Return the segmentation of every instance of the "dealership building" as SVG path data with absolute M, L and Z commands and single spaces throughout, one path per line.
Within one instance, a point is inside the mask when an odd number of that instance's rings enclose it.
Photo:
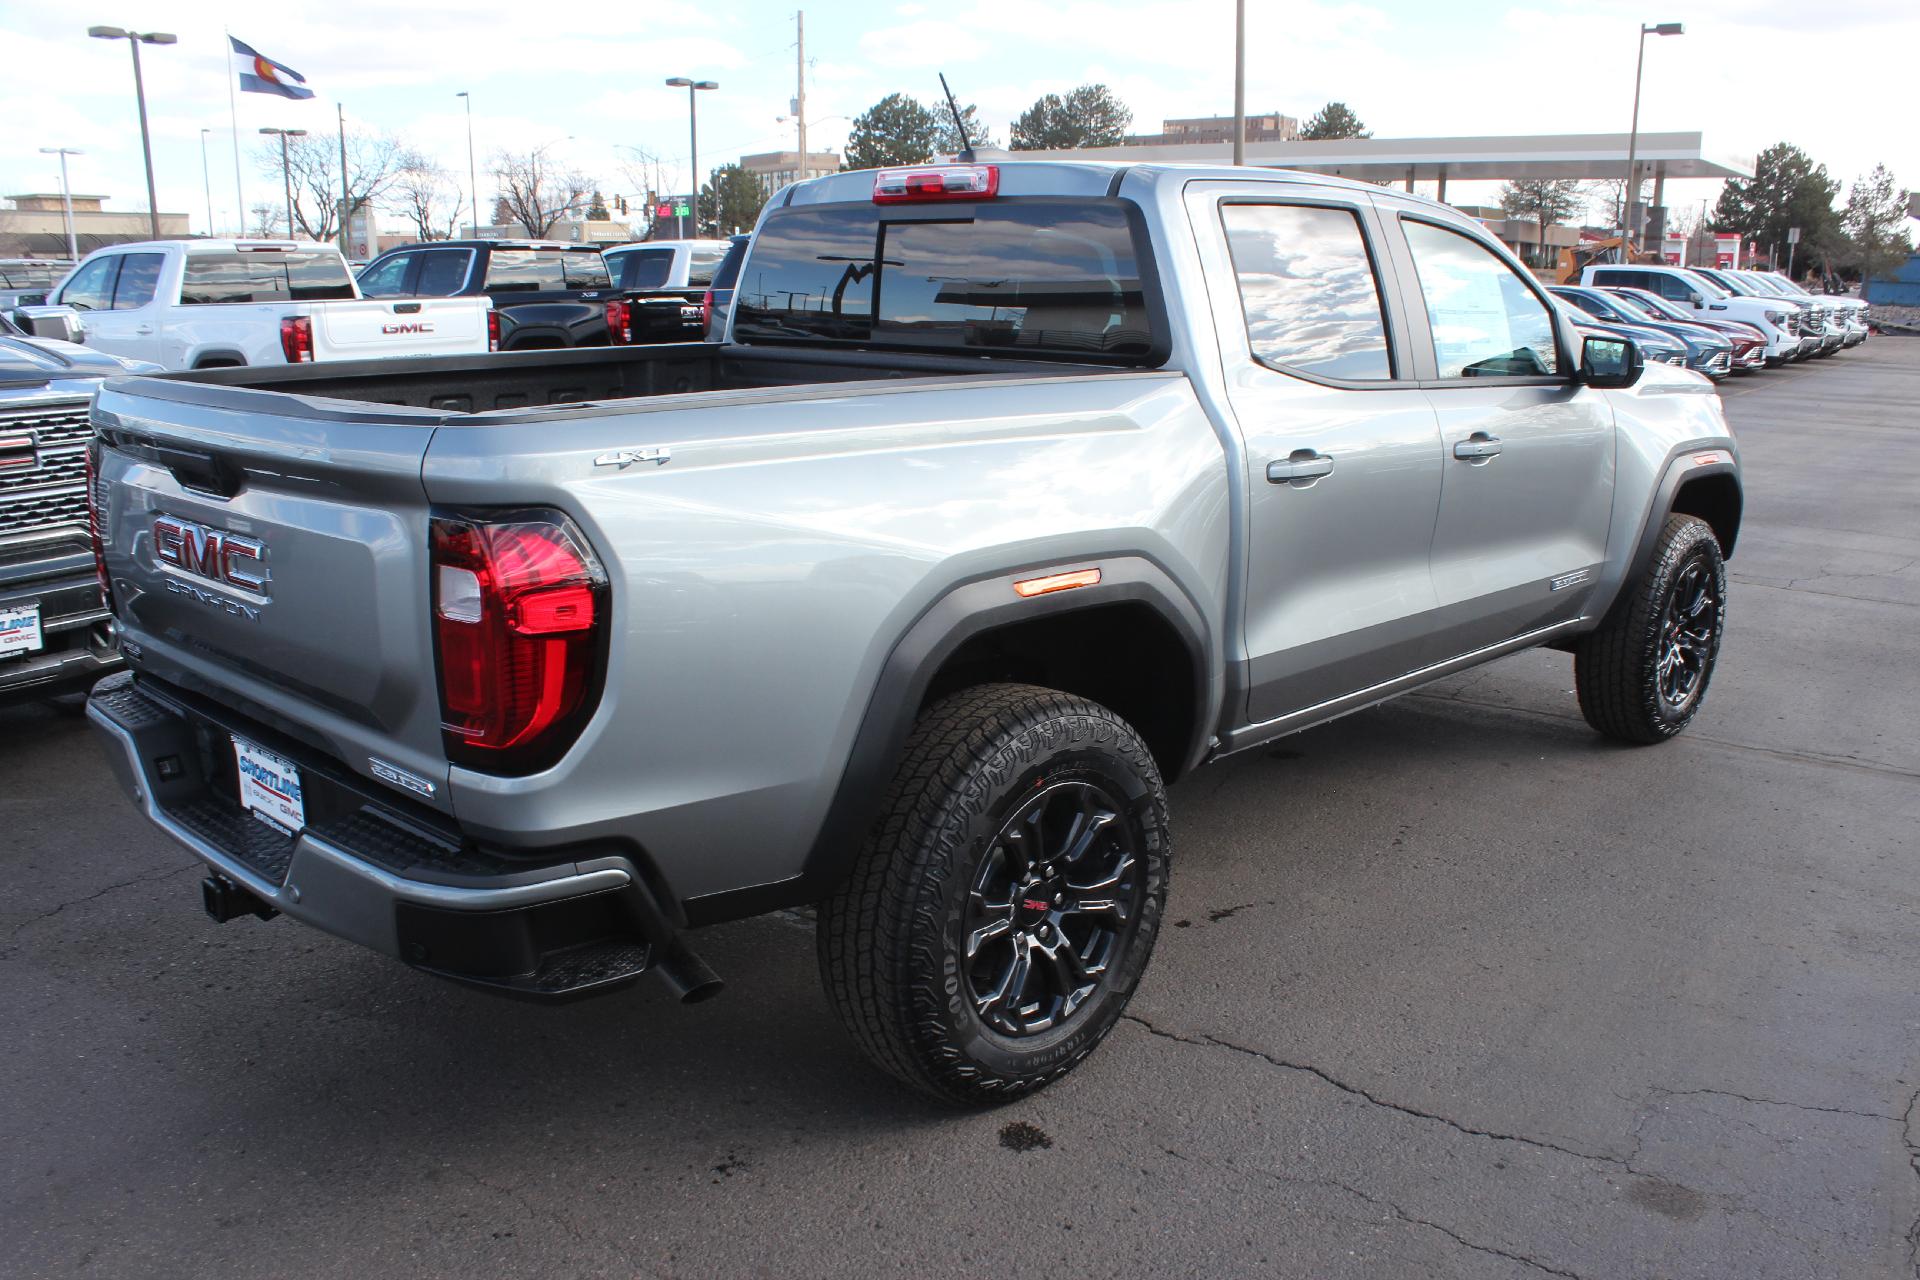
M 5 197 L 11 207 L 0 209 L 0 256 L 65 259 L 69 254 L 62 196 L 56 192 L 19 194 Z M 102 209 L 107 196 L 75 194 L 71 196 L 75 237 L 81 256 L 103 246 L 152 239 L 150 218 L 145 210 L 112 212 Z M 190 234 L 188 214 L 162 212 L 159 216 L 160 238 L 184 238 Z

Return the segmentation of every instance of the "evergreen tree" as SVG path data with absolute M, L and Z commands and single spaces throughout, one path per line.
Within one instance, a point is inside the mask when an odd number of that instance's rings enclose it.
M 1863 281 L 1890 276 L 1914 251 L 1906 229 L 1908 192 L 1898 188 L 1891 172 L 1883 165 L 1877 165 L 1871 175 L 1857 180 L 1849 194 L 1841 221 L 1848 240 L 1847 263 L 1859 270 Z
M 1324 140 L 1350 138 L 1368 138 L 1372 136 L 1354 112 L 1344 103 L 1336 101 L 1327 104 L 1312 116 L 1299 135 L 1302 140 Z
M 1132 112 L 1103 84 L 1090 84 L 1079 87 L 1064 96 L 1046 93 L 1016 119 L 1010 130 L 1010 150 L 1040 150 L 1119 145 L 1132 121 Z
M 738 164 L 730 164 L 714 170 L 709 181 L 702 190 L 699 203 L 698 235 L 709 238 L 721 238 L 727 235 L 750 230 L 754 225 L 765 202 L 766 194 L 758 178 Z
M 843 164 L 844 169 L 866 169 L 897 165 L 922 163 L 930 159 L 940 136 L 939 121 L 932 111 L 907 95 L 895 92 L 872 106 L 852 123 Z
M 1830 259 L 1844 247 L 1833 202 L 1840 188 L 1823 167 L 1793 145 L 1781 141 L 1759 154 L 1753 179 L 1727 181 L 1714 212 L 1714 224 L 1718 230 L 1736 232 L 1770 250 L 1780 261 L 1786 260 L 1788 229 L 1798 227 L 1802 233 L 1795 259 L 1801 263 Z

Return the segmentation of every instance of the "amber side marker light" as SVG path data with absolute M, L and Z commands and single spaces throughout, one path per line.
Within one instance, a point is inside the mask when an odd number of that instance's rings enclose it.
M 1088 569 L 1054 574 L 1018 581 L 1012 585 L 1016 595 L 1028 598 L 1050 593 L 1099 584 L 1101 580 L 1101 572 L 1099 568 Z

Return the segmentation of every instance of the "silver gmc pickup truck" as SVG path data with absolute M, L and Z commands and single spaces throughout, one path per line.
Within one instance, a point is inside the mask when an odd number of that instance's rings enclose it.
M 214 918 L 282 913 L 447 978 L 527 998 L 564 999 L 616 989 L 651 968 L 688 1000 L 720 985 L 689 944 L 699 926 L 812 904 L 824 984 L 853 1038 L 884 1069 L 936 1097 L 971 1103 L 1016 1097 L 1065 1074 L 1109 1032 L 1142 975 L 1161 924 L 1172 847 L 1164 784 L 1202 765 L 1531 645 L 1571 651 L 1580 702 L 1595 731 L 1631 743 L 1661 742 L 1696 715 L 1714 669 L 1742 500 L 1737 451 L 1710 383 L 1687 370 L 1643 366 L 1628 341 L 1584 334 L 1493 238 L 1447 207 L 1377 187 L 1283 171 L 1035 162 L 850 172 L 785 188 L 760 218 L 723 342 L 187 374 L 110 381 L 97 398 L 93 526 L 129 671 L 101 682 L 88 707 L 126 789 L 149 818 L 206 862 L 205 905 Z

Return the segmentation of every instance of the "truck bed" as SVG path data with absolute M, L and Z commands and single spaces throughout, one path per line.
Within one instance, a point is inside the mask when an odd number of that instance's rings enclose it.
M 1112 365 L 888 352 L 851 352 L 693 343 L 635 347 L 614 347 L 287 366 L 204 370 L 167 374 L 153 382 L 178 384 L 178 393 L 150 383 L 141 392 L 158 398 L 207 403 L 206 387 L 230 387 L 332 400 L 463 413 L 477 413 L 712 391 L 743 391 L 887 379 L 1024 378 L 1117 373 Z

